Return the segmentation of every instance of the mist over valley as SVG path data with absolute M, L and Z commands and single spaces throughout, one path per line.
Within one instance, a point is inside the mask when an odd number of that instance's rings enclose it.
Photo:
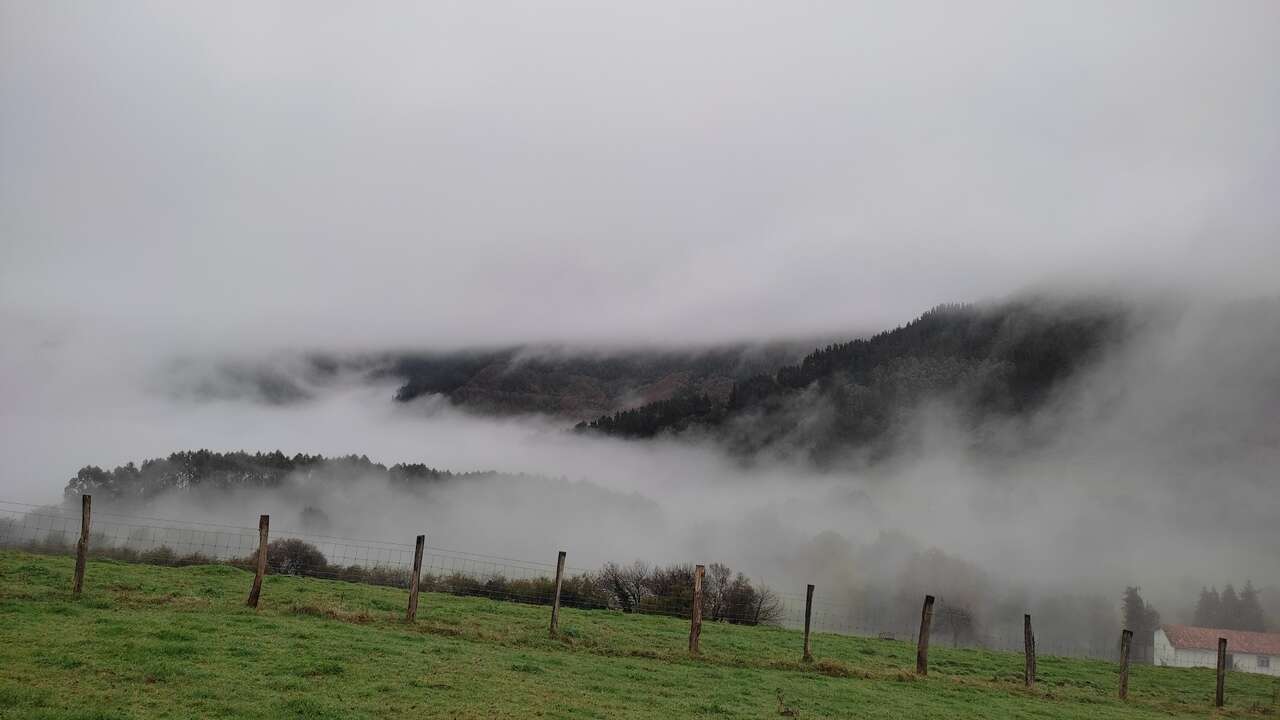
M 1137 705 L 1152 715 L 1208 707 L 1192 674 L 1135 675 L 1135 705 L 1101 704 L 1096 676 L 1047 663 L 1039 691 L 1033 652 L 1117 661 L 1122 630 L 1134 631 L 1136 662 L 1154 664 L 1162 625 L 1267 636 L 1253 670 L 1280 669 L 1280 184 L 1280 6 L 1270 2 L 896 3 L 610 3 L 317 5 L 293 0 L 217 5 L 0 3 L 0 606 L 26 637 L 92 638 L 103 657 L 22 656 L 31 642 L 0 643 L 0 718 L 81 700 L 145 718 L 179 703 L 207 716 L 246 717 L 238 692 L 274 703 L 260 717 L 366 717 L 382 712 L 476 716 L 851 716 L 847 690 L 887 693 L 882 708 L 946 706 L 952 689 L 983 696 L 956 717 L 1019 715 L 1118 717 Z M 315 621 L 335 648 L 370 641 L 369 653 L 322 651 L 280 681 L 236 673 L 292 663 L 300 623 Z M 841 634 L 841 657 L 778 658 L 804 621 L 808 585 L 821 609 L 816 631 Z M 907 655 L 930 621 L 956 684 L 942 692 Z M 167 626 L 210 603 L 208 629 L 117 641 L 98 625 Z M 567 553 L 567 629 L 510 606 L 550 602 L 559 553 Z M 193 699 L 205 677 L 173 648 L 210 642 L 224 689 Z M 251 628 L 273 634 L 275 665 L 237 654 Z M 699 657 L 695 591 L 705 565 L 710 651 Z M 403 649 L 416 642 L 392 681 L 359 675 Z M 660 684 L 708 681 L 717 692 L 693 699 L 654 690 Z M 689 654 L 672 643 L 658 616 L 690 621 Z M 434 677 L 477 663 L 501 682 Z M 441 602 L 430 620 L 416 620 L 418 583 Z M 1016 689 L 1004 653 L 1031 650 Z M 473 595 L 511 603 L 479 621 Z M 248 601 L 229 597 L 240 573 L 254 576 Z M 163 576 L 175 581 L 154 603 L 137 599 Z M 419 535 L 434 565 L 410 571 Z M 1214 647 L 1194 647 L 1195 665 L 1217 664 Z M 127 694 L 112 675 L 144 667 Z M 608 668 L 612 685 L 570 684 Z M 1264 715 L 1253 696 L 1225 712 Z

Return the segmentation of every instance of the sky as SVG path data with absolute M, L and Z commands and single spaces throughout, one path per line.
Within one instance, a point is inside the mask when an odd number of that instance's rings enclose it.
M 209 346 L 452 346 L 530 341 L 687 343 L 873 329 L 905 321 L 936 303 L 981 300 L 1044 286 L 1152 287 L 1215 294 L 1270 293 L 1280 259 L 1274 191 L 1280 179 L 1280 7 L 1273 2 L 885 3 L 839 2 L 380 3 L 372 7 L 333 2 L 95 3 L 1 1 L 0 6 L 0 323 L 49 335 L 91 328 Z

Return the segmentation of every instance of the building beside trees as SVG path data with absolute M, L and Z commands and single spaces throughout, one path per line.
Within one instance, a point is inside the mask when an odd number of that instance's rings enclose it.
M 1227 638 L 1227 669 L 1275 676 L 1280 676 L 1280 633 L 1266 633 L 1218 628 L 1204 628 L 1191 626 L 1166 624 L 1161 626 L 1154 634 L 1154 661 L 1156 665 L 1175 667 L 1217 667 L 1218 638 Z

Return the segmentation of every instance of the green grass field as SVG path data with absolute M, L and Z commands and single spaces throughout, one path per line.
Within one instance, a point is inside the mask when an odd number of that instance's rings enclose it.
M 91 560 L 83 598 L 70 597 L 72 558 L 0 552 L 0 718 L 79 720 L 127 718 L 263 718 L 336 719 L 396 717 L 535 717 L 558 718 L 780 717 L 778 691 L 800 718 L 1088 718 L 1255 717 L 1272 715 L 1276 680 L 1239 673 L 1228 674 L 1227 707 L 1214 713 L 1212 669 L 1133 668 L 1129 702 L 1116 700 L 1116 666 L 1103 662 L 1041 657 L 1039 687 L 1029 692 L 1021 685 L 1021 654 L 935 648 L 928 678 L 914 676 L 914 649 L 909 643 L 821 634 L 814 637 L 815 663 L 799 663 L 801 635 L 788 629 L 705 625 L 700 658 L 687 656 L 687 623 L 677 619 L 569 609 L 562 611 L 563 638 L 548 638 L 549 608 L 424 593 L 416 625 L 402 622 L 406 591 L 312 579 L 268 576 L 258 612 L 242 606 L 252 576 L 227 566 L 171 568 Z

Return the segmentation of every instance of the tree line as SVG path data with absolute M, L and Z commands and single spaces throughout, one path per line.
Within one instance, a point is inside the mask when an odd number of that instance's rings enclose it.
M 625 566 L 608 562 L 598 571 L 567 575 L 562 580 L 561 605 L 583 609 L 610 609 L 628 613 L 658 614 L 689 617 L 693 600 L 694 566 L 689 564 L 651 565 L 639 561 Z M 721 563 L 707 565 L 703 586 L 703 616 L 706 620 L 748 625 L 775 625 L 781 623 L 783 607 L 780 597 L 768 587 L 754 584 L 741 572 L 736 573 Z M 267 573 L 322 578 L 407 589 L 412 573 L 405 567 L 331 563 L 317 546 L 298 538 L 278 538 L 267 545 Z M 509 578 L 497 572 L 479 576 L 459 572 L 441 573 L 423 573 L 419 586 L 422 590 L 532 604 L 551 604 L 554 594 L 554 581 L 552 577 Z M 90 541 L 90 557 L 178 567 L 224 563 L 253 572 L 257 564 L 256 554 L 222 560 L 199 552 L 181 554 L 164 545 L 143 549 Z M 59 534 L 21 544 L 23 550 L 42 553 L 70 553 L 74 547 Z
M 353 455 L 334 457 L 298 453 L 291 456 L 280 451 L 247 453 L 243 451 L 219 452 L 201 449 L 175 452 L 166 457 L 149 459 L 136 464 L 132 461 L 109 470 L 93 465 L 82 467 L 67 483 L 63 494 L 69 498 L 90 494 L 113 499 L 147 500 L 168 490 L 206 488 L 225 490 L 281 487 L 293 473 L 325 474 L 341 478 L 382 478 L 395 485 L 411 488 L 422 483 L 448 480 L 457 477 L 490 476 L 489 472 L 455 473 L 418 463 L 399 463 L 389 467 L 369 459 L 367 455 Z
M 1216 587 L 1202 589 L 1196 606 L 1192 624 L 1199 627 L 1266 632 L 1268 625 L 1261 604 L 1258 592 L 1249 579 L 1238 594 L 1232 584 L 1228 583 L 1220 594 Z
M 584 572 L 562 578 L 561 604 L 568 607 L 617 609 L 625 613 L 665 614 L 687 617 L 692 606 L 695 568 L 692 564 L 652 565 L 640 561 L 624 566 L 610 561 L 597 572 Z M 725 564 L 713 563 L 706 568 L 703 584 L 703 616 L 708 620 L 750 625 L 779 623 L 782 617 L 782 600 L 768 587 L 755 585 L 741 572 L 735 573 Z M 407 587 L 410 575 L 407 569 L 332 565 L 318 548 L 300 539 L 287 537 L 268 543 L 267 565 L 269 572 L 304 576 L 327 577 L 346 581 Z M 551 577 L 507 578 L 496 572 L 480 577 L 457 572 L 445 574 L 424 573 L 419 586 L 425 590 L 537 604 L 550 604 L 554 593 L 554 581 Z M 256 560 L 249 556 L 234 562 L 250 568 Z
M 451 353 L 409 353 L 386 358 L 379 374 L 401 380 L 395 399 L 404 403 L 425 395 L 440 395 L 457 405 L 495 414 L 544 413 L 582 418 L 618 408 L 641 388 L 670 384 L 695 395 L 710 394 L 735 380 L 772 370 L 801 356 L 806 348 L 799 343 L 773 343 L 765 344 L 738 344 L 682 350 L 631 349 L 627 350 L 572 350 L 560 348 L 516 347 L 486 351 L 462 351 Z
M 696 423 L 713 423 L 725 408 L 708 395 L 686 390 L 671 398 L 647 404 L 638 408 L 620 411 L 589 422 L 584 421 L 575 426 L 576 431 L 590 431 L 629 438 L 650 438 L 663 431 L 679 432 Z

